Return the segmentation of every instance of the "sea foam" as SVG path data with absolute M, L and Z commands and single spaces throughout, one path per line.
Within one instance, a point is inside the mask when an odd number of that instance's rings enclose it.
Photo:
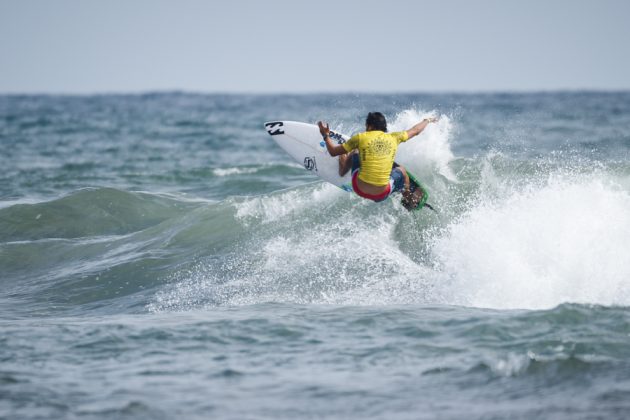
M 630 197 L 629 193 L 599 180 L 552 178 L 546 186 L 529 190 L 514 191 L 498 202 L 482 202 L 449 224 L 443 235 L 434 238 L 432 250 L 442 272 L 442 279 L 449 290 L 454 304 L 496 308 L 548 308 L 566 302 L 612 305 L 630 305 L 630 259 L 626 256 L 630 245 Z

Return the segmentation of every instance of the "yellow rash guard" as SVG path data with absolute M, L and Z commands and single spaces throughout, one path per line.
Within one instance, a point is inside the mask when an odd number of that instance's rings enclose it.
M 406 131 L 390 133 L 386 133 L 382 131 L 369 131 L 356 134 L 343 144 L 344 149 L 348 152 L 358 148 L 359 152 L 361 166 L 358 177 L 364 182 L 377 186 L 384 186 L 389 183 L 392 167 L 398 146 L 402 142 L 408 140 L 408 135 Z

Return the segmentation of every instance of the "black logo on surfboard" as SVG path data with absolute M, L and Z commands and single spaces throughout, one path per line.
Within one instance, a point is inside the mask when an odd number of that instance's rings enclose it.
M 308 171 L 313 171 L 313 170 L 317 171 L 317 167 L 315 157 L 305 157 L 303 162 L 305 169 L 310 170 Z
M 279 127 L 283 127 L 283 122 L 269 122 L 265 124 L 268 133 L 272 136 L 282 134 L 286 133 Z
M 345 140 L 342 135 L 331 130 L 329 133 L 330 138 L 336 140 L 337 142 L 337 144 L 341 144 L 345 143 Z

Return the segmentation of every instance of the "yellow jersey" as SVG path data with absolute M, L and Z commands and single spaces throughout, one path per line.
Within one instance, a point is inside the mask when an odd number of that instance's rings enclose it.
M 344 149 L 348 152 L 358 148 L 359 152 L 361 166 L 358 177 L 364 182 L 377 186 L 384 186 L 389 183 L 392 167 L 399 143 L 409 140 L 408 135 L 406 131 L 387 133 L 375 130 L 356 134 L 343 144 Z

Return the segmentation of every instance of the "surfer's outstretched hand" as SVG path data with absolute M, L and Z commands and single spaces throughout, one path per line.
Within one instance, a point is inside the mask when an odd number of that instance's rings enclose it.
M 327 123 L 325 125 L 323 121 L 318 121 L 318 125 L 320 132 L 321 135 L 323 136 L 328 135 L 330 131 L 329 126 Z

